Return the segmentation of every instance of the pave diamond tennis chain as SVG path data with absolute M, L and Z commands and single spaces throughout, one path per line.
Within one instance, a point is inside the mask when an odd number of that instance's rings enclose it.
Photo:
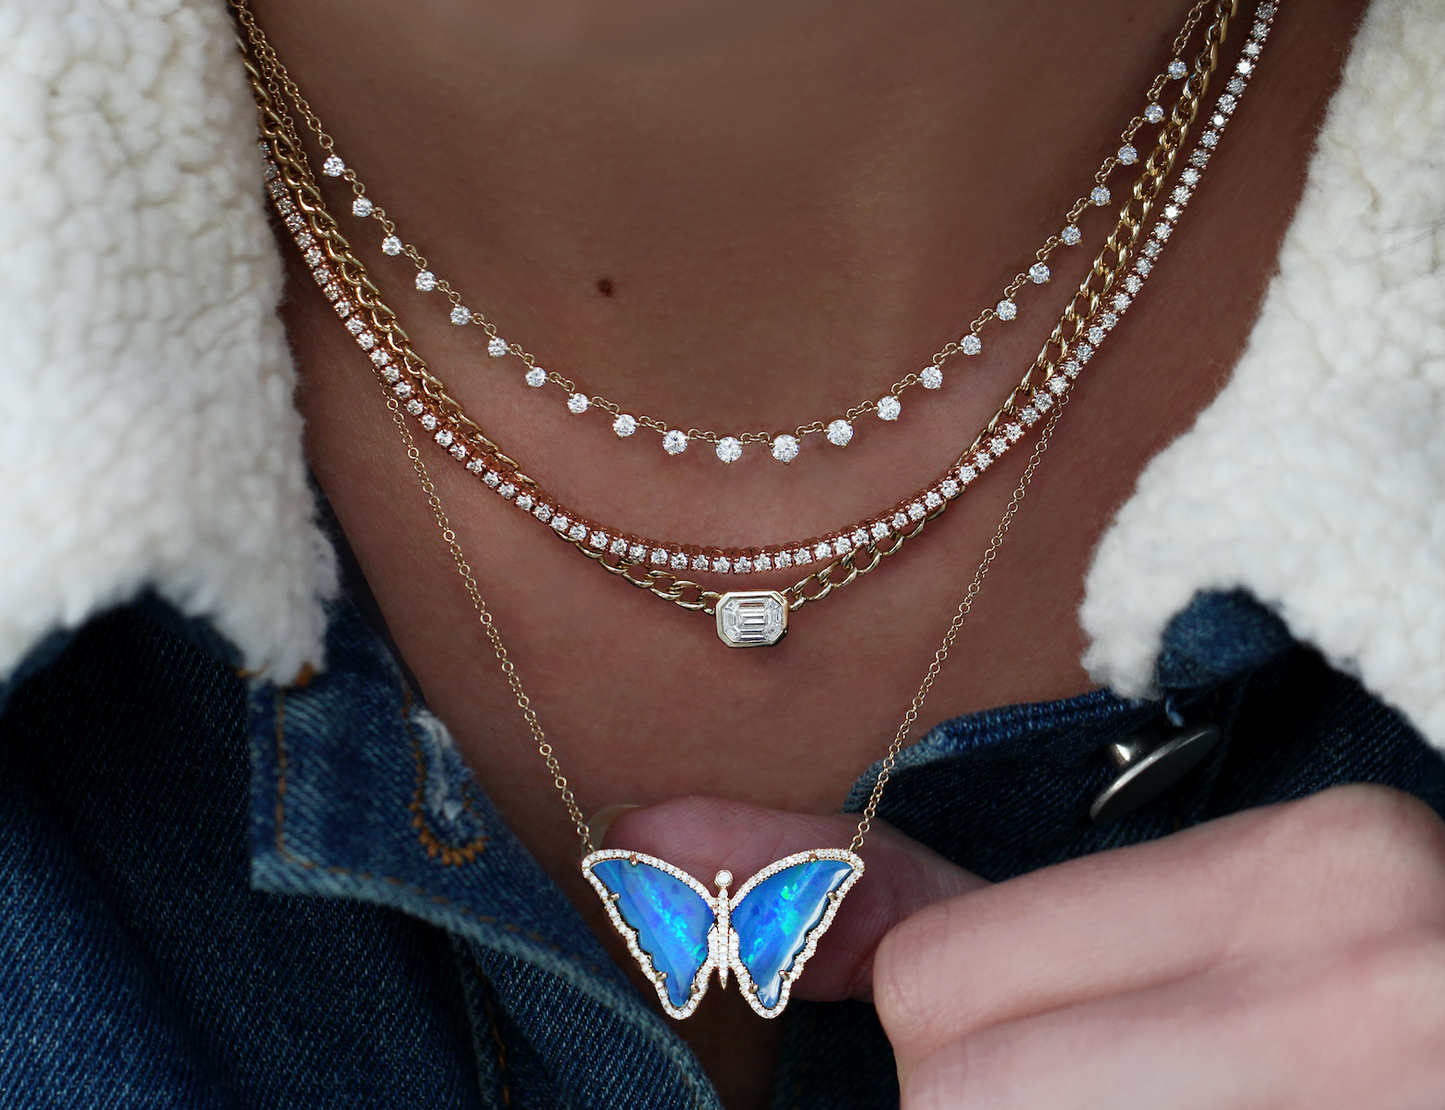
M 251 67 L 268 159 L 268 189 L 287 228 L 295 238 L 314 277 L 391 392 L 435 442 L 503 498 L 509 500 L 612 573 L 677 605 L 715 615 L 724 595 L 680 576 L 685 571 L 748 575 L 815 564 L 818 568 L 779 594 L 786 613 L 848 584 L 900 549 L 1059 402 L 1140 291 L 1200 179 L 1222 131 L 1243 92 L 1271 19 L 1263 15 L 1253 30 L 1247 51 L 1152 231 L 1131 263 L 1131 250 L 1199 108 L 1207 78 L 1216 62 L 1222 23 L 1217 18 L 1179 98 L 1112 233 L 1033 365 L 987 426 L 940 479 L 881 514 L 807 542 L 756 548 L 711 549 L 643 538 L 594 523 L 549 496 L 471 420 L 417 355 L 327 211 L 281 97 L 288 78 L 264 76 L 259 63 Z M 271 51 L 243 4 L 237 4 L 258 60 Z

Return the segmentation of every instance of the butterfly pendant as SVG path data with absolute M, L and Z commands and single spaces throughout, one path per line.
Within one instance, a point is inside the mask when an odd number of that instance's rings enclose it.
M 746 1000 L 762 1018 L 777 1017 L 787 1004 L 791 989 L 845 896 L 864 870 L 862 858 L 844 849 L 819 849 L 790 855 L 758 871 L 729 896 L 732 873 L 720 870 L 714 880 L 719 890 L 715 896 L 689 874 L 660 859 L 628 850 L 610 849 L 587 854 L 581 866 L 638 963 L 654 985 L 665 1012 L 675 1018 L 687 1018 L 702 1000 L 714 968 L 723 987 L 732 971 Z

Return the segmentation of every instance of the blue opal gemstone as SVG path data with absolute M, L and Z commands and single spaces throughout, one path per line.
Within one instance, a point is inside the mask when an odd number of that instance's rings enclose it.
M 828 906 L 828 895 L 842 884 L 853 869 L 851 864 L 842 860 L 822 859 L 795 865 L 771 876 L 754 887 L 731 912 L 731 924 L 738 936 L 740 961 L 747 967 L 757 989 L 757 998 L 764 1008 L 771 1009 L 777 1005 L 781 992 L 783 972 L 791 967 L 808 934 L 821 920 Z
M 592 864 L 592 873 L 612 892 L 622 895 L 615 903 L 623 919 L 638 933 L 637 945 L 650 956 L 655 970 L 666 973 L 665 988 L 673 1007 L 682 1008 L 691 996 L 694 977 L 708 958 L 708 934 L 716 918 L 711 906 L 691 887 L 677 878 L 646 863 L 632 863 L 626 859 L 609 859 Z

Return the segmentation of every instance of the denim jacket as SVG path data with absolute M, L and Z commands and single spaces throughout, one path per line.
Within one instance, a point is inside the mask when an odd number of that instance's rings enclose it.
M 419 703 L 382 639 L 345 600 L 331 611 L 328 670 L 303 686 L 249 685 L 170 609 L 148 603 L 119 610 L 89 624 L 45 667 L 9 688 L 0 731 L 0 1107 L 340 1107 L 711 1108 L 720 1104 L 690 1050 L 608 956 L 571 905 L 499 819 L 436 719 Z M 881 811 L 886 819 L 955 862 L 993 880 L 1343 782 L 1372 781 L 1411 791 L 1445 813 L 1445 763 L 1400 717 L 1290 638 L 1279 620 L 1241 594 L 1203 594 L 1170 625 L 1157 675 L 1164 701 L 1125 701 L 1102 690 L 1065 701 L 993 709 L 942 723 L 904 752 Z M 796 1002 L 789 1010 L 773 1104 L 781 1110 L 875 1110 L 898 1102 L 892 1054 L 870 1005 Z M 1177 723 L 1216 722 L 1225 740 L 1179 783 L 1119 822 L 1092 825 L 1088 806 L 1115 773 L 1100 748 L 1166 714 Z M 865 800 L 872 772 L 854 787 L 848 809 Z

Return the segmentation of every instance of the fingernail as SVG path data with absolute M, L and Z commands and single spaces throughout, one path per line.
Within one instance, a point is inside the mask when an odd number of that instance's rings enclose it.
M 599 848 L 604 846 L 606 833 L 618 817 L 630 810 L 643 807 L 638 804 L 619 804 L 606 807 L 596 813 L 588 822 L 588 827 L 594 844 Z

